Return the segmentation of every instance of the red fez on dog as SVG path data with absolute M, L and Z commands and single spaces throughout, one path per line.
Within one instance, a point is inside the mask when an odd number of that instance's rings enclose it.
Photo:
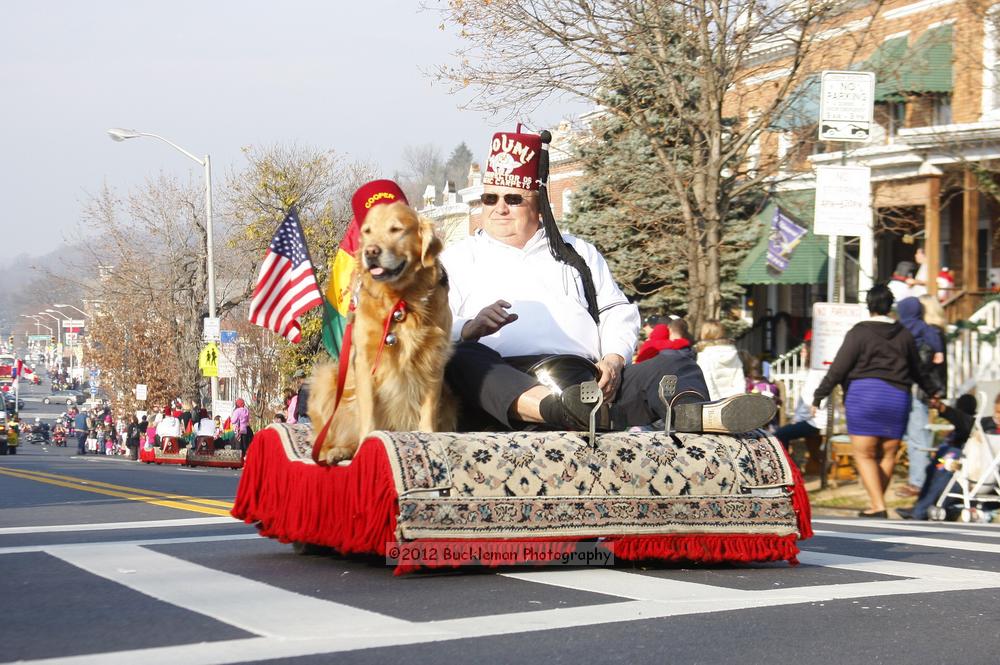
M 359 188 L 352 197 L 352 208 L 355 219 L 359 225 L 363 223 L 368 212 L 376 205 L 400 202 L 408 204 L 406 197 L 398 184 L 391 180 L 383 179 L 367 183 Z
M 496 133 L 491 143 L 490 154 L 482 181 L 484 185 L 504 186 L 528 190 L 538 190 L 540 186 L 539 175 L 539 163 L 542 146 L 541 136 L 534 134 L 510 132 L 512 133 Z

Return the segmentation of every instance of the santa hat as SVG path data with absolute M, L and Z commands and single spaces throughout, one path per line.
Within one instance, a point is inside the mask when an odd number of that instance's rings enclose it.
M 482 181 L 483 185 L 503 186 L 533 191 L 538 190 L 541 184 L 539 169 L 542 150 L 542 137 L 539 135 L 520 132 L 520 124 L 517 132 L 503 132 L 494 134 L 490 147 L 490 151 Z
M 408 204 L 406 197 L 398 184 L 391 180 L 381 179 L 366 183 L 357 190 L 352 197 L 351 205 L 354 217 L 359 226 L 363 223 L 368 212 L 376 205 L 400 202 Z

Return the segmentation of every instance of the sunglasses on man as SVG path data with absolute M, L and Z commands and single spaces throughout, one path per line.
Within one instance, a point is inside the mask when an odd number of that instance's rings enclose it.
M 523 205 L 525 201 L 525 197 L 522 194 L 508 193 L 503 195 L 504 202 L 509 206 L 518 206 Z M 481 200 L 484 205 L 493 206 L 499 203 L 500 195 L 495 193 L 483 193 L 481 196 Z

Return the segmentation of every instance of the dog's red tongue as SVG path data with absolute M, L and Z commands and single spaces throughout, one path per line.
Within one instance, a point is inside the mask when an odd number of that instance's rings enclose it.
M 377 266 L 374 266 L 369 269 L 371 274 L 377 276 L 383 274 L 385 271 L 385 269 L 381 267 Z

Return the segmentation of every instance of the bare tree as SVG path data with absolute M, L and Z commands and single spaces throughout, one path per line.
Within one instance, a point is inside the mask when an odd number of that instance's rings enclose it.
M 438 74 L 460 89 L 472 89 L 470 107 L 522 118 L 555 94 L 592 101 L 644 136 L 660 170 L 660 186 L 675 197 L 683 230 L 682 247 L 688 282 L 688 316 L 696 329 L 704 320 L 720 316 L 720 269 L 723 224 L 734 202 L 747 192 L 766 189 L 779 165 L 756 158 L 763 134 L 787 108 L 814 48 L 824 19 L 841 11 L 832 0 L 787 0 L 783 2 L 704 0 L 450 0 L 444 14 L 459 29 L 468 46 L 456 54 L 458 65 L 440 67 Z
M 87 232 L 83 260 L 99 269 L 99 278 L 90 286 L 93 299 L 100 304 L 99 311 L 110 317 L 132 320 L 132 312 L 144 312 L 151 323 L 159 327 L 162 333 L 155 336 L 157 353 L 178 359 L 169 369 L 175 373 L 179 395 L 191 399 L 200 398 L 201 378 L 197 364 L 203 318 L 207 313 L 207 297 L 203 192 L 199 184 L 184 184 L 162 175 L 122 200 L 107 187 L 85 205 L 83 216 Z M 117 343 L 124 344 L 124 336 Z

